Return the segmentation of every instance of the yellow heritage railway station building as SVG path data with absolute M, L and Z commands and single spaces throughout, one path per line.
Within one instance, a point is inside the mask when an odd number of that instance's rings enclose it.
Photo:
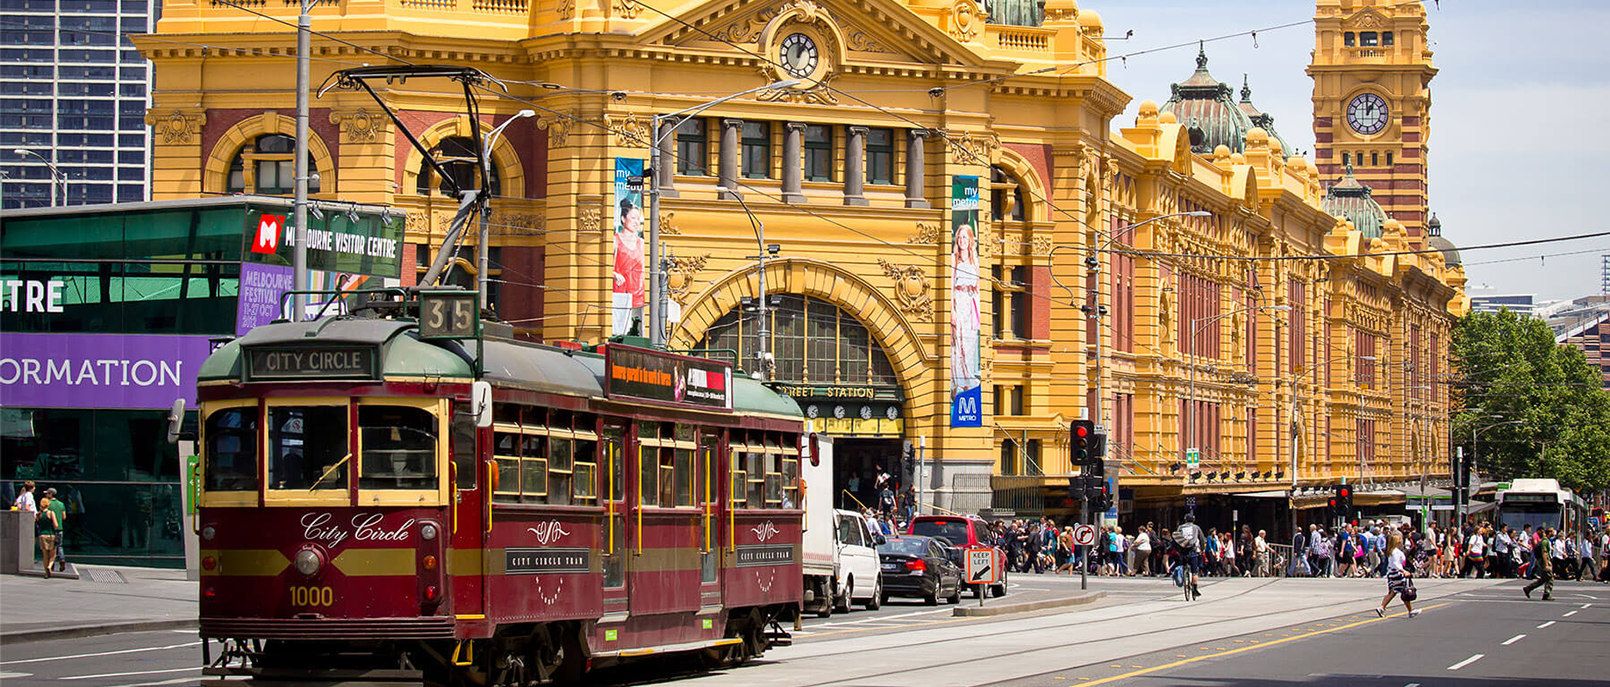
M 1102 19 L 1073 0 L 994 0 L 920 0 L 325 0 L 312 10 L 314 87 L 335 70 L 369 64 L 448 64 L 478 67 L 505 85 L 482 90 L 482 119 L 469 121 L 457 83 L 415 79 L 377 89 L 427 147 L 465 156 L 474 127 L 485 133 L 528 107 L 538 116 L 512 123 L 495 148 L 489 260 L 495 310 L 536 339 L 598 341 L 610 337 L 615 158 L 647 159 L 652 118 L 786 78 L 800 84 L 726 101 L 665 135 L 660 220 L 667 250 L 672 349 L 733 349 L 752 361 L 758 345 L 755 219 L 781 251 L 765 265 L 776 377 L 839 446 L 840 484 L 868 497 L 874 468 L 894 469 L 907 445 L 922 449 L 927 497 L 943 508 L 976 512 L 994 505 L 1028 513 L 1067 508 L 1068 422 L 1089 416 L 1108 428 L 1127 509 L 1141 515 L 1204 498 L 1355 482 L 1399 482 L 1447 474 L 1447 350 L 1453 318 L 1465 311 L 1464 275 L 1450 244 L 1429 235 L 1424 188 L 1431 66 L 1423 7 L 1376 0 L 1318 0 L 1314 59 L 1316 160 L 1294 156 L 1246 95 L 1212 79 L 1205 57 L 1162 105 L 1143 101 L 1134 121 L 1115 121 L 1132 98 L 1108 80 Z M 236 193 L 289 194 L 294 106 L 295 2 L 169 0 L 156 34 L 135 39 L 154 64 L 154 199 Z M 407 212 L 405 281 L 424 272 L 456 206 L 391 121 L 361 92 L 333 90 L 313 101 L 310 148 L 318 198 L 395 206 Z M 950 428 L 951 179 L 979 177 L 983 428 Z M 455 272 L 473 277 L 477 262 L 473 234 Z M 474 185 L 473 164 L 452 162 L 447 170 Z M 1392 219 L 1359 180 L 1379 185 Z M 1297 509 L 1324 501 L 1295 495 Z M 1448 251 L 1405 254 L 1428 244 Z M 1184 50 L 1156 58 L 1191 60 Z

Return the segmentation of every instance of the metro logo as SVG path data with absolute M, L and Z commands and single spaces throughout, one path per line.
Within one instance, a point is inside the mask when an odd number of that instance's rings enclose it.
M 281 230 L 285 225 L 286 216 L 264 214 L 260 216 L 259 226 L 250 251 L 255 253 L 270 254 L 277 253 L 278 246 Z

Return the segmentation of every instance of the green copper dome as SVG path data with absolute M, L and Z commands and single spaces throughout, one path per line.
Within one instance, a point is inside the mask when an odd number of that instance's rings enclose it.
M 1235 152 L 1244 152 L 1246 135 L 1253 128 L 1262 128 L 1281 145 L 1282 157 L 1290 155 L 1292 151 L 1273 128 L 1273 117 L 1258 110 L 1251 102 L 1251 93 L 1245 79 L 1239 103 L 1235 100 L 1231 86 L 1218 81 L 1208 72 L 1206 50 L 1199 47 L 1195 71 L 1187 80 L 1171 85 L 1171 96 L 1160 108 L 1160 112 L 1171 112 L 1187 131 L 1193 152 L 1209 156 L 1220 144 Z
M 1344 176 L 1334 185 L 1329 188 L 1323 203 L 1324 209 L 1331 214 L 1351 222 L 1356 230 L 1360 231 L 1365 239 L 1381 238 L 1388 215 L 1371 196 L 1371 188 L 1354 178 L 1351 164 L 1345 168 Z

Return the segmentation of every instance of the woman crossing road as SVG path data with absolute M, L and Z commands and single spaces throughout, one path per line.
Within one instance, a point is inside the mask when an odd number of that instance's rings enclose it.
M 1407 573 L 1406 566 L 1407 559 L 1403 547 L 1402 535 L 1394 531 L 1388 538 L 1387 578 L 1388 590 L 1381 603 L 1375 610 L 1378 616 L 1384 617 L 1388 606 L 1396 595 L 1401 598 L 1410 618 L 1416 617 L 1420 612 L 1413 608 L 1413 600 L 1417 597 L 1417 593 Z

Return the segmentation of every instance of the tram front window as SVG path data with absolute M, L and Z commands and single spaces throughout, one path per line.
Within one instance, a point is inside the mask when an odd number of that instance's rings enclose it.
M 348 406 L 271 406 L 268 410 L 269 489 L 274 490 L 299 490 L 332 489 L 343 490 L 347 488 L 347 462 L 351 458 L 348 450 Z
M 433 489 L 437 487 L 437 417 L 418 407 L 364 405 L 359 408 L 359 419 L 362 459 L 360 465 L 359 489 Z
M 257 407 L 251 406 L 220 410 L 209 415 L 204 429 L 206 444 L 204 479 L 208 491 L 256 491 L 258 478 L 257 449 Z

